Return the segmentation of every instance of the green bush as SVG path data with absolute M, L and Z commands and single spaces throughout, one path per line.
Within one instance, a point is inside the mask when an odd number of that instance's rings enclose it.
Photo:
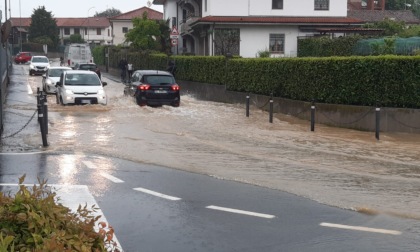
M 113 230 L 105 231 L 104 227 L 104 223 L 100 223 L 99 232 L 94 231 L 95 224 L 100 217 L 93 215 L 97 208 L 88 209 L 87 206 L 80 206 L 74 214 L 71 210 L 59 203 L 55 193 L 50 190 L 45 181 L 40 181 L 39 186 L 34 185 L 31 189 L 26 187 L 23 183 L 25 176 L 19 178 L 19 191 L 14 195 L 3 193 L 0 194 L 0 251 L 109 251 L 108 248 L 115 249 L 111 251 L 119 251 L 112 240 L 113 234 Z

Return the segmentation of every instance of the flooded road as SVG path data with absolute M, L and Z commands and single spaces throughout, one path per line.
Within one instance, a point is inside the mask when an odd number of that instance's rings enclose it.
M 311 133 L 309 122 L 284 115 L 275 115 L 274 121 L 270 125 L 268 114 L 255 108 L 251 110 L 250 117 L 246 118 L 244 105 L 232 105 L 198 100 L 189 95 L 182 95 L 179 109 L 166 106 L 154 108 L 137 106 L 134 100 L 123 95 L 123 85 L 104 73 L 102 78 L 109 84 L 104 88 L 108 95 L 108 105 L 62 106 L 56 104 L 54 95 L 48 96 L 49 121 L 48 148 L 41 148 L 41 138 L 36 120 L 14 137 L 3 139 L 2 151 L 26 151 L 81 152 L 116 157 L 138 162 L 155 164 L 229 180 L 238 181 L 289 192 L 329 205 L 372 213 L 384 213 L 419 219 L 420 199 L 420 135 L 381 133 L 381 141 L 376 141 L 374 132 L 366 132 L 316 125 L 316 131 Z M 24 103 L 17 101 L 8 103 L 4 136 L 13 133 L 31 117 L 36 107 L 36 103 Z M 26 65 L 15 65 L 12 79 L 19 82 L 28 82 L 34 93 L 41 84 L 41 76 L 28 76 Z M 9 127 L 11 121 L 15 128 Z

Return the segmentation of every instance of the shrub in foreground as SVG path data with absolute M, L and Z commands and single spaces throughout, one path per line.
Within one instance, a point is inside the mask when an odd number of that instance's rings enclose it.
M 112 227 L 106 227 L 106 223 L 96 223 L 101 216 L 95 216 L 94 214 L 97 209 L 94 205 L 90 210 L 85 206 L 79 206 L 76 212 L 73 212 L 68 208 L 62 205 L 54 192 L 47 186 L 46 181 L 39 181 L 39 185 L 35 185 L 31 188 L 26 187 L 23 183 L 25 176 L 19 178 L 19 190 L 13 196 L 11 192 L 0 194 L 0 252 L 5 251 L 98 251 L 119 251 L 113 241 L 113 231 Z M 98 224 L 98 232 L 94 230 Z

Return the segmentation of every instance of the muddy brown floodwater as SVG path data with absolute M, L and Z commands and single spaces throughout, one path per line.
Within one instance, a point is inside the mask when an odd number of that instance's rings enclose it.
M 420 199 L 420 155 L 419 151 L 420 135 L 412 134 L 395 134 L 381 133 L 380 141 L 376 141 L 374 132 L 366 132 L 316 125 L 315 132 L 311 132 L 309 122 L 279 114 L 275 115 L 273 123 L 269 123 L 268 114 L 255 108 L 251 110 L 250 117 L 246 118 L 244 105 L 232 105 L 198 100 L 186 94 L 181 97 L 181 107 L 175 108 L 166 106 L 154 108 L 137 106 L 133 99 L 123 96 L 123 85 L 105 77 L 108 84 L 105 89 L 109 97 L 108 106 L 94 105 L 65 107 L 55 104 L 55 96 L 49 95 L 49 151 L 73 151 L 111 156 L 144 163 L 150 163 L 201 174 L 205 174 L 221 179 L 232 180 L 285 191 L 329 205 L 372 213 L 384 213 L 419 219 Z M 15 147 L 39 149 L 40 139 L 38 131 L 22 133 L 21 140 L 13 139 L 10 145 Z M 41 77 L 15 76 L 15 78 L 27 78 L 33 90 L 40 85 Z M 12 110 L 25 105 L 17 105 L 7 108 Z

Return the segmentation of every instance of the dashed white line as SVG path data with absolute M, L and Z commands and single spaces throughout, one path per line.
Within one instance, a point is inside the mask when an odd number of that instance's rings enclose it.
M 259 213 L 247 211 L 240 210 L 236 209 L 220 207 L 210 205 L 212 206 L 208 206 L 205 208 L 216 210 L 228 212 L 240 214 L 252 216 L 257 217 L 271 219 L 276 217 L 273 215 Z
M 320 223 L 320 226 L 335 228 L 343 229 L 360 231 L 369 232 L 386 234 L 395 235 L 401 235 L 402 233 L 403 232 L 393 230 L 379 229 L 365 227 L 359 226 L 351 226 L 338 224 L 328 223 Z
M 100 175 L 109 180 L 115 183 L 124 183 L 124 181 L 113 176 L 109 174 L 105 173 L 100 173 Z
M 181 200 L 181 198 L 171 196 L 163 194 L 153 191 L 144 188 L 140 188 L 140 187 L 138 188 L 132 188 L 137 191 L 138 191 L 155 196 L 166 199 L 170 200 L 175 201 Z

